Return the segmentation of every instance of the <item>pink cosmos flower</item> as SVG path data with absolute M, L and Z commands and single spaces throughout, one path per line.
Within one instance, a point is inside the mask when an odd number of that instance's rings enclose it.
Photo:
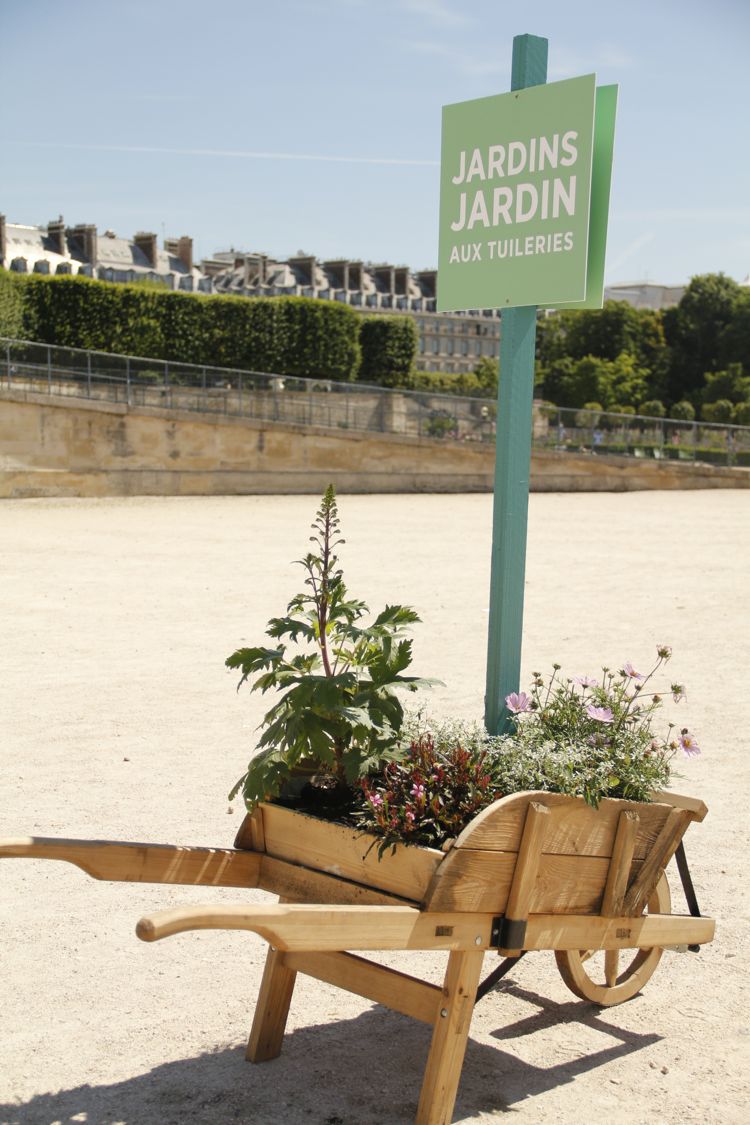
M 575 677 L 573 682 L 585 688 L 588 687 L 598 687 L 598 680 L 595 678 L 587 676 L 582 676 L 580 677 Z
M 626 662 L 623 667 L 622 672 L 629 678 L 638 681 L 644 680 L 644 676 L 635 670 L 630 662 Z
M 511 713 L 516 714 L 531 710 L 531 700 L 524 691 L 519 693 L 510 693 L 505 699 L 506 706 Z
M 657 645 L 657 652 L 658 656 L 662 659 L 667 660 L 671 657 L 672 651 L 671 646 L 667 645 Z
M 369 799 L 370 803 L 375 807 L 380 807 L 383 803 L 383 798 L 379 794 L 375 793 L 371 795 L 370 794 Z
M 700 749 L 695 739 L 687 730 L 682 730 L 679 742 L 680 747 L 687 757 L 697 756 L 701 753 Z
M 610 708 L 602 707 L 597 707 L 590 704 L 586 707 L 587 714 L 594 720 L 607 724 L 612 723 L 614 718 L 613 713 Z
M 686 698 L 686 694 L 684 686 L 680 684 L 672 684 L 671 686 L 672 696 L 675 703 L 678 703 Z

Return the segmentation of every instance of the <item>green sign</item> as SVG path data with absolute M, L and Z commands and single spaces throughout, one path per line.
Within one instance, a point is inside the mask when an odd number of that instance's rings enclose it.
M 601 308 L 603 304 L 605 257 L 612 169 L 618 89 L 616 85 L 596 88 L 595 117 L 588 258 L 586 300 L 574 302 L 557 302 L 555 308 Z
M 437 307 L 440 311 L 556 304 L 586 300 L 595 104 L 595 75 L 530 87 L 504 94 L 446 106 L 443 110 L 439 259 Z

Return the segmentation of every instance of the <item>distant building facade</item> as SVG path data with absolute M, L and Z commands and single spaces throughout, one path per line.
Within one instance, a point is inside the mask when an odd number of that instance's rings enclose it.
M 678 305 L 685 291 L 687 286 L 670 286 L 646 281 L 641 282 L 621 283 L 605 287 L 604 300 L 625 301 L 635 308 L 643 309 L 661 310 Z
M 457 374 L 473 371 L 481 358 L 499 359 L 500 313 L 496 309 L 445 313 L 436 312 L 436 270 L 412 272 L 408 267 L 346 259 L 322 260 L 303 252 L 282 261 L 260 252 L 220 251 L 196 264 L 193 259 L 193 240 L 187 236 L 165 239 L 161 248 L 153 232 L 137 232 L 132 239 L 121 238 L 109 229 L 100 234 L 94 224 L 65 225 L 62 216 L 43 227 L 8 223 L 0 214 L 0 266 L 19 273 L 82 275 L 116 283 L 154 281 L 177 291 L 245 297 L 303 296 L 339 301 L 370 314 L 397 314 L 413 316 L 418 330 L 417 370 Z M 685 288 L 643 282 L 606 287 L 605 299 L 624 300 L 637 308 L 662 309 L 678 303 Z
M 263 253 L 227 250 L 195 264 L 191 237 L 165 239 L 161 249 L 153 232 L 137 232 L 132 239 L 120 238 L 110 229 L 101 234 L 93 224 L 66 226 L 62 216 L 43 227 L 8 223 L 0 215 L 0 265 L 13 272 L 52 275 L 80 275 L 117 283 L 153 281 L 178 291 L 246 297 L 302 296 L 340 301 L 364 312 L 412 315 L 418 330 L 417 370 L 456 373 L 473 371 L 482 356 L 499 357 L 500 315 L 494 310 L 459 313 L 437 313 L 435 296 L 436 270 L 412 273 L 408 267 L 346 259 L 324 260 L 302 253 L 283 261 Z

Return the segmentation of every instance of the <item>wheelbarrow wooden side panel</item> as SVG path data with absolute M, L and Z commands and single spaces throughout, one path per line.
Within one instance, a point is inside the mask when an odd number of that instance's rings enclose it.
M 515 794 L 502 798 L 481 812 L 464 830 L 435 873 L 425 899 L 425 908 L 438 910 L 489 909 L 505 914 L 513 883 L 521 877 L 516 865 L 523 848 L 531 808 L 546 810 L 538 825 L 533 869 L 523 874 L 528 887 L 526 907 L 529 913 L 599 913 L 613 862 L 618 831 L 624 816 L 634 825 L 627 853 L 617 853 L 614 867 L 625 868 L 623 876 L 631 890 L 632 913 L 643 908 L 692 819 L 698 819 L 698 812 L 661 801 L 649 804 L 618 800 L 603 800 L 596 810 L 582 801 L 556 794 L 537 792 Z
M 436 849 L 421 847 L 401 847 L 380 853 L 378 849 L 379 839 L 358 830 L 265 802 L 244 820 L 235 840 L 235 846 L 264 852 L 270 856 L 342 878 L 416 902 L 422 902 L 434 875 L 444 858 L 444 853 Z

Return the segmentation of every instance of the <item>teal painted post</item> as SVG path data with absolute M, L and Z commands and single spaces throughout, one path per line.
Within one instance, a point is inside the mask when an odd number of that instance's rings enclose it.
M 485 702 L 485 724 L 490 733 L 501 733 L 508 728 L 508 714 L 504 701 L 507 695 L 519 689 L 531 447 L 536 323 L 536 306 L 503 310 L 501 319 L 500 368 L 497 405 L 497 415 L 487 672 Z M 548 40 L 523 34 L 513 39 L 511 91 L 546 83 Z

